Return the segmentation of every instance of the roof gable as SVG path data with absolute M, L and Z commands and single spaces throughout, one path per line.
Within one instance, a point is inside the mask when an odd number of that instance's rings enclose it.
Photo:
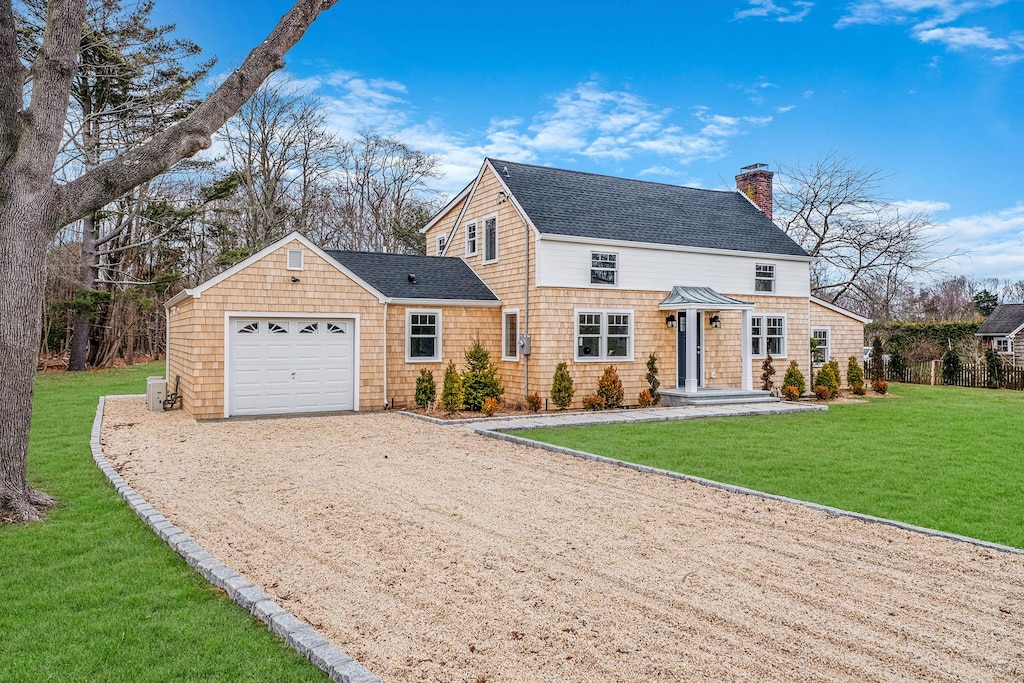
M 999 304 L 979 328 L 976 336 L 1005 336 L 1014 334 L 1024 326 L 1024 304 Z
M 807 257 L 806 252 L 739 192 L 699 189 L 564 170 L 491 159 L 487 160 L 537 231 L 543 234 L 711 249 Z
M 447 257 L 334 250 L 326 250 L 327 255 L 368 283 L 390 300 L 469 301 L 498 304 L 500 300 L 462 259 Z

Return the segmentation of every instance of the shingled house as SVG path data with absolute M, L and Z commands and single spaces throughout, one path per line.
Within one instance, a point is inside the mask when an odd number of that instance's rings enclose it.
M 605 367 L 615 365 L 630 404 L 644 387 L 647 357 L 656 354 L 664 393 L 671 402 L 711 396 L 750 399 L 766 352 L 774 357 L 778 381 L 792 358 L 810 375 L 810 338 L 818 339 L 818 359 L 860 357 L 865 318 L 810 296 L 809 267 L 812 259 L 771 221 L 771 172 L 759 164 L 737 175 L 737 192 L 697 189 L 486 159 L 475 179 L 426 225 L 427 257 L 323 250 L 295 233 L 194 289 L 184 291 L 168 302 L 168 378 L 180 375 L 185 409 L 195 417 L 380 408 L 389 403 L 410 404 L 418 371 L 432 368 L 438 380 L 449 359 L 462 366 L 464 352 L 476 338 L 492 351 L 509 397 L 548 393 L 556 363 L 567 362 L 577 387 L 576 401 L 593 392 Z
M 987 347 L 995 349 L 1007 362 L 1018 368 L 1024 367 L 1024 304 L 999 304 L 979 328 L 976 334 Z

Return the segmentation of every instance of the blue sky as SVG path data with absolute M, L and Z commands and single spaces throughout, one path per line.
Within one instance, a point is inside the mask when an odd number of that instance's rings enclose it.
M 345 135 L 366 128 L 398 136 L 415 147 L 441 157 L 445 174 L 439 188 L 454 193 L 472 178 L 484 156 L 709 188 L 727 188 L 740 167 L 752 163 L 807 164 L 832 150 L 889 174 L 885 187 L 891 199 L 934 211 L 949 250 L 965 251 L 948 270 L 985 277 L 1024 278 L 1024 0 L 857 0 L 835 4 L 800 0 L 740 0 L 720 2 L 528 0 L 512 3 L 341 2 L 320 18 L 286 60 L 288 73 L 306 83 L 330 106 L 332 123 Z M 165 0 L 157 3 L 156 20 L 177 23 L 179 31 L 219 58 L 220 73 L 238 65 L 290 6 L 288 0 Z

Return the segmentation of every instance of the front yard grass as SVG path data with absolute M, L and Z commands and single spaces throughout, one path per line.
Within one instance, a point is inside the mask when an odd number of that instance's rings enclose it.
M 34 486 L 60 499 L 45 521 L 27 525 L 0 525 L 0 681 L 319 681 L 327 678 L 260 623 L 196 574 L 125 505 L 93 463 L 88 443 L 99 395 L 144 392 L 146 376 L 164 374 L 163 362 L 122 369 L 83 373 L 50 373 L 37 377 L 29 458 L 29 477 Z
M 826 412 L 515 431 L 516 435 L 619 459 L 917 525 L 1024 548 L 1024 392 L 892 384 L 892 397 L 869 398 L 866 404 L 835 404 Z

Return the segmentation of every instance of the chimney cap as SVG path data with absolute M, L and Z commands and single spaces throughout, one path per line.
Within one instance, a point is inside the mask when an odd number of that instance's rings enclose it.
M 757 163 L 742 167 L 741 166 L 741 171 L 746 172 L 750 172 L 760 170 L 764 170 L 768 169 L 768 164 L 762 163 Z

